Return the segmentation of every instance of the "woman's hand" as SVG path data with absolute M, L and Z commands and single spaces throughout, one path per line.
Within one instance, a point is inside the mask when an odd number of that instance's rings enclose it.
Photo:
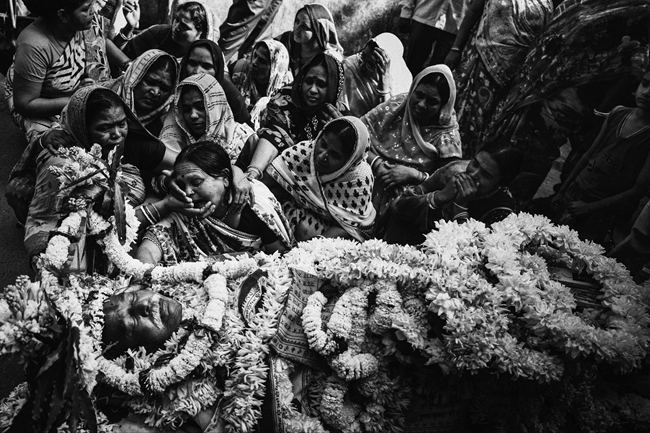
M 565 209 L 565 212 L 569 217 L 574 218 L 580 216 L 585 215 L 591 212 L 591 208 L 590 204 L 582 201 L 574 201 L 568 203 Z
M 125 0 L 123 4 L 123 14 L 125 18 L 127 23 L 132 29 L 136 29 L 139 25 L 140 13 L 139 0 Z
M 234 183 L 228 209 L 228 213 L 241 213 L 241 211 L 246 204 L 254 205 L 254 195 L 252 185 L 242 170 L 235 166 L 233 169 L 233 183 Z
M 194 207 L 192 202 L 181 199 L 169 194 L 163 199 L 163 206 L 165 210 L 165 214 L 175 212 L 192 218 L 203 219 L 214 213 L 217 206 L 210 202 L 205 203 L 202 207 L 198 208 Z
M 442 190 L 435 191 L 428 194 L 435 194 L 435 204 L 438 206 L 442 206 L 446 204 L 455 200 L 458 194 L 457 185 L 454 178 L 450 179 Z
M 45 133 L 39 140 L 42 147 L 47 150 L 52 154 L 56 154 L 56 150 L 57 150 L 61 147 L 71 147 L 75 145 L 73 138 L 65 131 L 61 129 L 52 129 Z
M 411 183 L 418 183 L 421 179 L 420 172 L 416 169 L 402 165 L 384 162 L 377 166 L 377 176 L 387 189 L 400 186 Z
M 457 191 L 457 195 L 454 201 L 457 204 L 464 207 L 477 196 L 478 192 L 478 186 L 474 180 L 470 176 L 465 173 L 458 173 L 454 176 L 453 181 Z
M 373 56 L 374 60 L 379 76 L 386 78 L 388 74 L 389 70 L 390 62 L 390 58 L 383 49 L 377 46 L 373 52 Z
M 331 104 L 327 102 L 321 111 L 321 116 L 324 121 L 327 122 L 340 117 L 343 117 L 342 113 L 335 107 Z
M 444 62 L 451 70 L 453 70 L 459 65 L 461 58 L 461 52 L 458 50 L 451 50 L 447 55 Z

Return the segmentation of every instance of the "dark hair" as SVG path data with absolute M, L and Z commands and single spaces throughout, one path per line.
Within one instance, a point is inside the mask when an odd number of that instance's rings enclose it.
M 33 16 L 56 16 L 58 11 L 62 9 L 69 14 L 82 5 L 86 0 L 24 0 L 24 3 Z
M 109 109 L 120 106 L 124 108 L 124 103 L 118 94 L 109 89 L 100 88 L 91 92 L 86 102 L 86 106 L 85 121 L 87 126 L 94 118 L 101 113 Z
M 441 99 L 441 106 L 446 105 L 449 100 L 450 96 L 450 91 L 449 84 L 446 78 L 442 73 L 437 72 L 426 75 L 422 78 L 418 84 L 418 86 L 424 84 L 433 86 L 437 88 L 439 95 Z
M 202 40 L 207 37 L 208 28 L 207 16 L 207 12 L 201 4 L 197 2 L 187 2 L 177 7 L 176 14 L 183 12 L 188 12 L 191 20 L 194 24 L 196 28 L 201 32 L 199 36 Z
M 225 69 L 222 51 L 220 47 L 213 41 L 205 39 L 200 39 L 193 42 L 182 59 L 180 65 L 180 81 L 188 76 L 186 72 L 187 67 L 187 63 L 193 51 L 198 47 L 204 47 L 210 52 L 215 72 L 215 77 L 220 84 L 224 81 L 224 69 Z
M 348 122 L 341 119 L 334 119 L 325 125 L 323 129 L 323 133 L 331 133 L 337 136 L 347 153 L 346 157 L 350 157 L 354 150 L 354 144 L 357 138 L 355 130 Z
M 152 72 L 163 71 L 170 71 L 172 78 L 172 89 L 175 85 L 177 80 L 177 69 L 175 61 L 172 57 L 165 55 L 158 58 L 149 68 L 146 73 Z
M 524 156 L 523 152 L 518 148 L 511 144 L 503 144 L 495 142 L 486 143 L 479 148 L 477 152 L 485 152 L 489 154 L 498 166 L 500 175 L 499 185 L 505 186 L 509 184 L 519 173 L 523 164 Z
M 181 150 L 175 161 L 175 167 L 182 163 L 190 163 L 194 164 L 210 176 L 217 177 L 226 177 L 229 181 L 229 189 L 233 184 L 233 172 L 229 156 L 222 146 L 217 141 L 205 140 L 190 145 Z

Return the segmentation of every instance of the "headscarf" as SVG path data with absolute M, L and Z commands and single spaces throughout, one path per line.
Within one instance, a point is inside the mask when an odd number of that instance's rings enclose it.
M 304 103 L 302 96 L 302 83 L 306 74 L 315 65 L 324 61 L 328 83 L 327 97 L 325 102 L 336 105 L 339 97 L 343 88 L 344 80 L 344 75 L 342 63 L 334 57 L 325 53 L 319 53 L 313 57 L 310 61 L 301 68 L 293 83 L 291 93 L 292 101 L 296 107 L 309 112 L 315 110 L 312 108 L 308 108 Z
M 203 0 L 173 0 L 172 4 L 170 8 L 169 23 L 173 22 L 174 17 L 179 6 L 191 2 L 200 4 L 204 8 L 206 19 L 206 32 L 205 39 L 215 42 L 219 40 L 220 34 L 218 23 L 212 8 L 211 4 Z M 214 1 L 214 5 L 218 4 Z
M 337 32 L 332 14 L 328 8 L 321 4 L 317 3 L 306 4 L 306 5 L 297 12 L 305 11 L 309 17 L 311 26 L 315 37 L 319 46 L 323 52 L 327 52 L 335 57 L 339 60 L 342 60 L 343 49 L 339 42 Z
M 191 54 L 194 48 L 201 46 L 209 50 L 212 56 L 213 64 L 215 71 L 215 77 L 220 84 L 223 83 L 224 77 L 225 64 L 222 51 L 218 44 L 211 40 L 203 39 L 199 39 L 191 44 L 187 52 L 183 57 L 180 64 L 180 73 L 181 80 L 186 78 L 186 69 L 190 54 Z
M 371 40 L 386 52 L 390 62 L 389 70 L 390 82 L 382 84 L 389 89 L 378 89 L 378 80 L 368 78 L 362 71 L 362 63 L 361 52 L 345 59 L 343 63 L 345 78 L 343 94 L 341 98 L 346 110 L 352 115 L 360 117 L 382 102 L 382 95 L 386 94 L 385 90 L 390 90 L 389 96 L 408 92 L 413 77 L 402 57 L 404 49 L 400 39 L 390 33 L 384 33 Z
M 253 51 L 262 45 L 266 46 L 269 52 L 270 63 L 269 80 L 266 90 L 265 96 L 261 96 L 257 88 L 254 84 L 251 78 L 251 70 L 249 62 L 248 70 L 239 90 L 244 97 L 246 104 L 250 107 L 254 99 L 256 101 L 251 110 L 251 120 L 256 130 L 259 129 L 261 121 L 260 118 L 273 94 L 281 88 L 292 82 L 293 76 L 289 67 L 289 55 L 287 49 L 281 42 L 271 39 L 266 39 L 255 44 Z
M 372 39 L 378 46 L 384 50 L 390 59 L 391 93 L 395 95 L 408 92 L 413 77 L 403 58 L 404 48 L 400 39 L 392 33 L 385 32 Z
M 246 125 L 236 123 L 223 90 L 221 86 L 214 77 L 208 74 L 202 73 L 185 78 L 177 87 L 174 103 L 174 110 L 166 117 L 160 138 L 163 143 L 169 148 L 178 151 L 192 143 L 207 140 L 215 141 L 222 145 L 232 160 L 237 158 L 245 141 L 254 131 Z M 206 113 L 206 133 L 197 139 L 192 136 L 191 130 L 184 120 L 180 110 L 180 100 L 183 89 L 188 86 L 192 86 L 198 89 L 202 94 Z
M 418 74 L 411 85 L 408 95 L 400 95 L 381 105 L 382 110 L 377 113 L 374 109 L 363 118 L 371 133 L 371 141 L 373 148 L 380 154 L 390 159 L 400 160 L 400 158 L 390 158 L 395 155 L 401 155 L 405 146 L 411 141 L 415 143 L 425 156 L 433 160 L 439 158 L 441 146 L 451 147 L 460 145 L 458 126 L 454 109 L 456 94 L 456 89 L 451 70 L 444 64 L 427 67 Z M 434 132 L 427 137 L 428 141 L 424 140 L 420 131 L 420 127 L 411 112 L 409 103 L 416 88 L 424 77 L 434 73 L 441 73 L 447 81 L 450 90 L 449 101 L 440 109 L 439 123 Z M 389 139 L 388 134 L 396 129 L 393 123 L 401 115 L 403 115 L 401 126 L 397 130 L 396 139 L 398 146 L 392 141 L 388 144 L 392 147 L 388 150 L 384 142 Z M 458 154 L 444 155 L 444 157 L 455 156 L 460 156 L 460 148 Z M 414 160 L 413 164 L 419 165 L 423 165 L 422 161 L 417 164 Z M 455 142 L 446 144 L 445 140 Z
M 332 218 L 354 238 L 361 241 L 367 237 L 363 234 L 371 228 L 375 217 L 375 210 L 372 204 L 371 194 L 374 181 L 372 171 L 366 160 L 369 141 L 369 135 L 366 127 L 358 118 L 347 116 L 332 120 L 328 125 L 337 122 L 347 122 L 355 132 L 352 154 L 342 168 L 331 174 L 321 175 L 316 172 L 313 149 L 316 143 L 327 129 L 327 124 L 314 140 L 301 142 L 283 151 L 281 155 L 274 160 L 267 170 L 272 177 L 291 194 L 298 204 L 324 216 Z
M 175 68 L 176 80 L 178 81 L 179 73 L 178 64 L 175 58 L 162 50 L 153 49 L 145 52 L 134 60 L 129 66 L 124 74 L 120 77 L 102 84 L 117 93 L 126 104 L 129 109 L 137 115 L 139 120 L 143 125 L 147 125 L 159 117 L 167 111 L 173 100 L 174 95 L 173 90 L 168 99 L 152 112 L 140 115 L 136 112 L 133 91 L 146 75 L 157 60 L 163 57 L 168 57 L 172 62 Z M 176 81 L 171 85 L 175 88 L 177 81 Z

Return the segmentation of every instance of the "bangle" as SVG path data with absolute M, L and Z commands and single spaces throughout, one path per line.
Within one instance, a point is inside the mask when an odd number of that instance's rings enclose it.
M 423 179 L 419 182 L 422 183 L 426 181 L 430 176 L 428 173 L 424 172 L 418 172 L 423 175 L 424 175 L 424 179 Z
M 122 30 L 120 30 L 119 35 L 122 38 L 126 41 L 128 41 L 132 39 L 133 38 L 133 34 L 130 34 L 132 35 L 128 37 L 124 34 Z
M 42 150 L 45 150 L 45 146 L 44 148 L 42 141 L 43 135 L 46 135 L 44 134 L 40 136 L 38 140 L 38 143 Z
M 381 94 L 382 95 L 389 94 L 391 93 L 391 89 L 389 88 L 390 89 L 381 90 L 377 89 L 377 93 Z
M 458 47 L 455 47 L 455 46 L 451 48 L 450 51 L 454 51 L 459 52 L 462 50 Z
M 252 179 L 257 180 L 261 179 L 263 176 L 263 174 L 260 168 L 253 166 L 249 166 L 246 171 L 246 177 L 250 180 Z
M 427 194 L 427 200 L 430 208 L 433 209 L 437 209 L 440 207 L 436 204 L 435 199 L 435 193 L 438 191 L 434 191 L 434 192 Z
M 468 208 L 460 205 L 455 202 L 453 202 L 453 205 L 462 210 L 467 211 Z
M 140 208 L 141 211 L 146 220 L 151 224 L 149 225 L 155 225 L 156 223 L 155 219 L 151 213 L 147 208 L 148 204 L 144 203 Z
M 157 222 L 161 220 L 162 218 L 160 213 L 156 206 L 152 203 L 150 203 L 151 209 L 156 212 L 155 213 L 157 218 L 156 219 Z M 152 213 L 150 209 L 150 212 L 153 216 L 153 211 Z
M 380 159 L 380 156 L 375 156 L 371 162 L 370 165 L 372 170 L 376 169 L 375 168 L 375 164 L 378 159 Z

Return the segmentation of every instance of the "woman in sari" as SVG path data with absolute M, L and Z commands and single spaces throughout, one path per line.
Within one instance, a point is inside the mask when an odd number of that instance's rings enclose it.
M 160 136 L 161 140 L 168 148 L 178 152 L 193 143 L 209 140 L 218 143 L 224 147 L 233 161 L 237 159 L 246 141 L 254 132 L 248 125 L 239 123 L 235 121 L 223 90 L 218 81 L 211 75 L 203 73 L 187 77 L 177 86 L 173 110 L 169 112 L 165 119 L 164 126 Z
M 98 86 L 86 86 L 77 91 L 63 110 L 61 118 L 61 126 L 74 142 L 75 146 L 88 150 L 96 143 L 101 147 L 101 157 L 112 175 L 115 169 L 118 174 L 112 179 L 117 181 L 124 195 L 136 209 L 136 217 L 140 220 L 142 228 L 154 223 L 173 210 L 185 211 L 193 215 L 202 215 L 205 209 L 193 208 L 169 195 L 156 203 L 143 204 L 145 193 L 144 185 L 137 166 L 150 157 L 131 146 L 125 145 L 130 123 L 138 120 L 114 91 Z M 116 190 L 113 194 L 104 193 L 115 188 L 111 180 L 102 185 L 83 186 L 62 194 L 58 177 L 51 169 L 63 167 L 69 160 L 44 148 L 38 155 L 37 162 L 36 193 L 30 205 L 25 230 L 25 246 L 31 259 L 45 250 L 52 231 L 56 230 L 58 224 L 70 211 L 67 201 L 68 197 L 82 198 L 95 202 L 103 200 L 100 206 L 112 214 L 113 207 L 106 199 L 110 195 L 110 200 L 122 200 Z M 77 252 L 74 256 L 74 269 L 86 270 L 92 255 L 86 255 L 85 238 L 80 243 L 76 244 Z M 124 160 L 132 161 L 132 164 L 123 163 Z
M 574 166 L 593 143 L 608 113 L 617 105 L 634 106 L 634 90 L 648 62 L 648 23 L 650 19 L 650 4 L 639 0 L 617 0 L 608 2 L 567 0 L 557 7 L 552 19 L 531 49 L 508 92 L 504 94 L 487 134 L 487 140 L 503 140 L 526 149 L 526 159 L 522 172 L 513 183 L 511 190 L 519 202 L 526 204 L 533 197 L 545 178 L 553 162 L 560 154 L 560 147 L 570 142 L 571 150 L 562 167 L 562 181 L 568 176 Z
M 224 58 L 221 49 L 215 42 L 205 39 L 200 39 L 191 44 L 189 49 L 181 61 L 181 80 L 198 73 L 205 73 L 214 76 L 223 89 L 236 122 L 250 124 L 250 115 L 246 103 L 238 90 L 225 72 L 225 67 Z
M 255 252 L 263 249 L 266 253 L 281 252 L 293 246 L 294 241 L 280 205 L 267 188 L 261 182 L 253 182 L 255 205 L 245 204 L 234 209 L 229 203 L 229 196 L 233 194 L 233 175 L 229 156 L 222 147 L 213 142 L 204 141 L 191 144 L 180 153 L 175 164 L 173 176 L 179 186 L 192 201 L 195 207 L 209 206 L 209 214 L 206 219 L 189 218 L 179 214 L 173 213 L 154 226 L 150 227 L 136 253 L 136 257 L 146 263 L 174 264 L 183 261 L 196 261 L 224 253 L 239 252 Z
M 104 85 L 117 93 L 123 100 L 132 112 L 136 114 L 140 124 L 144 125 L 149 133 L 157 137 L 162 129 L 162 119 L 172 103 L 178 76 L 178 68 L 175 58 L 163 51 L 155 49 L 147 51 L 133 61 L 121 77 L 105 83 Z M 132 133 L 137 125 L 129 125 Z
M 375 212 L 371 200 L 371 190 L 373 182 L 372 170 L 366 160 L 369 140 L 367 129 L 360 120 L 354 117 L 342 117 L 333 120 L 327 124 L 315 139 L 301 142 L 285 150 L 267 169 L 268 176 L 263 179 L 274 191 L 282 188 L 276 196 L 287 196 L 287 200 L 283 204 L 283 208 L 289 220 L 295 236 L 298 241 L 308 240 L 316 236 L 349 238 L 362 241 L 368 238 L 375 218 Z
M 200 1 L 192 0 L 181 4 L 176 10 L 172 24 L 159 24 L 151 26 L 136 36 L 119 34 L 114 39 L 116 45 L 121 48 L 128 57 L 134 59 L 150 49 L 160 49 L 178 59 L 182 58 L 187 52 L 191 44 L 198 39 L 209 39 L 214 41 L 218 40 L 219 34 L 211 9 Z
M 389 210 L 377 224 L 375 235 L 389 243 L 407 244 L 414 245 L 422 243 L 425 239 L 425 235 L 435 228 L 438 221 L 443 220 L 463 223 L 470 218 L 480 221 L 487 225 L 500 221 L 515 211 L 515 201 L 508 189 L 508 185 L 517 174 L 523 161 L 523 155 L 521 151 L 506 144 L 491 144 L 483 147 L 471 161 L 463 160 L 453 162 L 439 169 L 428 179 L 420 185 L 407 189 L 404 194 L 390 204 Z
M 286 86 L 276 93 L 267 106 L 266 118 L 262 128 L 258 130 L 259 141 L 245 148 L 237 164 L 246 169 L 246 173 L 249 178 L 260 179 L 263 173 L 274 158 L 285 149 L 301 141 L 314 139 L 326 123 L 340 114 L 333 105 L 337 103 L 343 84 L 343 69 L 340 62 L 328 54 L 320 53 L 313 57 L 310 61 L 300 72 L 291 86 Z
M 243 96 L 251 116 L 251 121 L 255 130 L 259 130 L 266 111 L 266 106 L 275 92 L 293 81 L 293 77 L 289 69 L 289 57 L 286 48 L 278 41 L 271 39 L 267 39 L 257 43 L 254 48 L 250 59 L 241 59 L 234 65 L 232 77 L 233 82 Z
M 317 3 L 304 5 L 296 14 L 293 29 L 282 34 L 279 39 L 286 47 L 290 56 L 290 68 L 293 76 L 297 78 L 299 70 L 309 62 L 317 53 L 327 53 L 342 61 L 343 49 L 340 44 L 332 14 L 325 6 Z
M 453 45 L 445 61 L 455 72 L 458 95 L 456 106 L 463 144 L 463 154 L 465 158 L 472 158 L 485 139 L 484 135 L 493 115 L 501 92 L 508 89 L 517 70 L 525 58 L 530 46 L 544 29 L 552 15 L 554 7 L 553 0 L 476 0 L 469 6 Z
M 404 187 L 421 183 L 438 168 L 462 156 L 461 144 L 454 109 L 456 90 L 451 72 L 446 65 L 436 65 L 426 68 L 415 77 L 408 93 L 395 96 L 372 110 L 360 119 L 367 125 L 370 135 L 371 145 L 369 160 L 375 176 L 375 183 L 373 191 L 373 202 L 379 214 L 382 214 L 390 200 L 398 196 Z
M 39 17 L 22 31 L 18 37 L 14 61 L 7 74 L 5 93 L 13 121 L 25 132 L 29 143 L 37 135 L 47 130 L 57 119 L 70 97 L 85 79 L 100 81 L 110 79 L 109 56 L 111 61 L 118 65 L 128 59 L 109 41 L 105 40 L 104 19 L 97 13 L 93 0 L 77 0 L 71 1 L 54 0 L 31 5 L 31 12 Z
M 342 111 L 353 116 L 360 117 L 381 103 L 385 102 L 392 96 L 408 92 L 413 77 L 403 58 L 404 47 L 398 37 L 391 33 L 382 33 L 368 42 L 361 52 L 345 59 L 343 65 L 345 76 L 345 83 L 341 98 Z

